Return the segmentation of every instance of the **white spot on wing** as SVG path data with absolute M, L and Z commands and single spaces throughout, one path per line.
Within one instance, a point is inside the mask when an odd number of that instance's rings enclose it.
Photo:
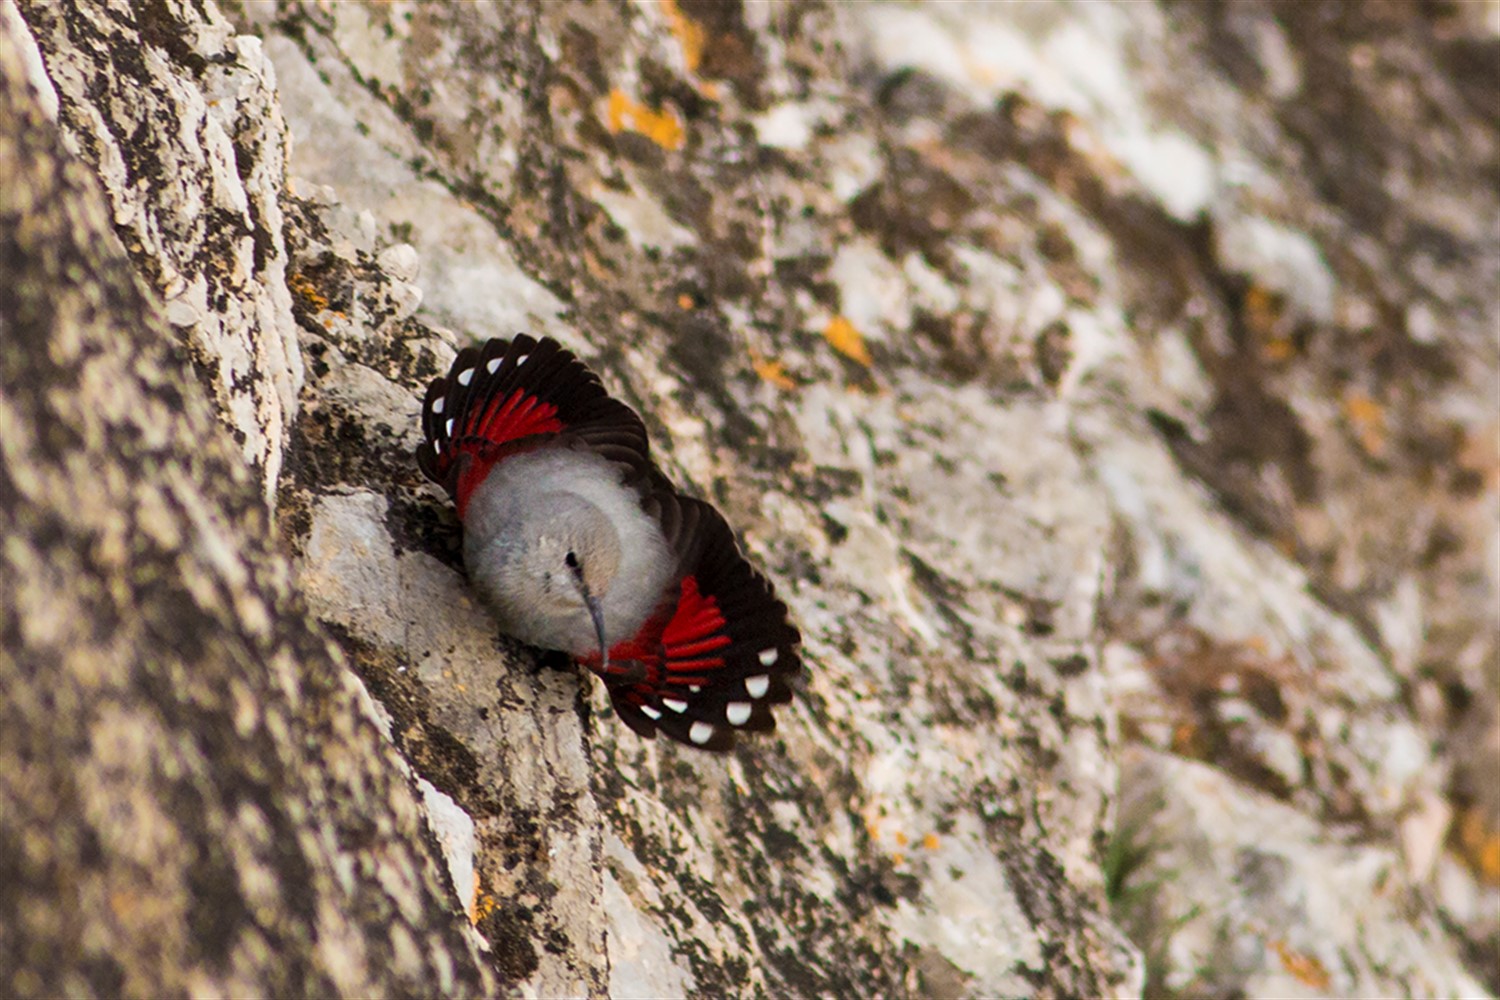
M 679 714 L 685 712 L 688 706 L 686 702 L 677 699 L 663 698 L 661 703 L 669 709 Z
M 726 707 L 726 718 L 731 725 L 738 726 L 742 725 L 748 721 L 752 713 L 752 704 L 745 702 L 730 702 Z
M 451 418 L 446 421 L 445 428 L 445 434 L 451 436 L 453 430 L 454 422 L 452 418 Z
M 504 358 L 498 357 L 490 360 L 486 365 L 487 371 L 491 374 L 495 373 L 500 368 Z
M 706 743 L 714 735 L 714 727 L 708 723 L 699 721 L 694 722 L 689 732 L 689 738 L 693 743 L 701 745 Z
M 660 720 L 662 717 L 662 713 L 653 707 L 648 705 L 641 705 L 640 711 L 653 720 Z
M 689 691 L 696 694 L 702 690 L 702 685 L 689 685 Z
M 758 658 L 761 664 L 768 667 L 772 665 L 777 661 L 778 655 L 778 651 L 773 647 L 764 650 L 759 653 Z
M 474 368 L 468 368 L 461 372 L 457 377 L 457 382 L 463 386 L 468 386 L 472 380 L 474 373 Z
M 439 415 L 443 413 L 446 402 L 446 397 L 439 396 L 433 403 L 431 408 L 433 413 Z
M 760 698 L 765 696 L 769 689 L 770 679 L 768 675 L 756 675 L 745 679 L 744 683 L 746 691 L 752 698 Z
M 518 367 L 524 364 L 530 357 L 529 353 L 518 355 L 515 363 Z

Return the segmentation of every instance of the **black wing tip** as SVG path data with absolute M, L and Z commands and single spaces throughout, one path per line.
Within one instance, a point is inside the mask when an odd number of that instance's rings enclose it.
M 613 687 L 607 687 L 611 702 L 616 713 L 629 728 L 643 738 L 654 739 L 657 730 L 655 724 L 635 705 L 628 701 L 624 692 Z
M 792 621 L 789 607 L 777 594 L 774 584 L 743 553 L 728 522 L 712 503 L 695 498 L 679 495 L 679 551 L 684 557 L 684 575 L 696 576 L 701 591 L 716 598 L 724 615 L 743 623 L 757 623 L 756 628 L 747 627 L 734 631 L 737 642 L 756 644 L 758 650 L 778 650 L 774 673 L 797 674 L 800 670 L 800 657 L 796 651 L 802 640 L 801 632 Z M 789 666 L 782 666 L 781 661 L 789 657 L 794 662 Z
M 696 750 L 722 754 L 730 752 L 736 744 L 737 729 L 726 725 L 716 725 L 683 717 L 678 717 L 670 720 L 664 718 L 658 725 L 658 730 L 674 741 Z M 696 738 L 694 734 L 695 728 L 701 725 L 712 725 L 711 734 L 705 738 Z
M 791 701 L 791 689 L 785 689 L 785 698 L 778 697 L 775 682 L 765 697 L 753 701 L 748 718 L 733 722 L 721 718 L 727 702 L 743 700 L 743 696 L 720 696 L 700 700 L 684 713 L 676 713 L 664 707 L 660 699 L 645 709 L 634 702 L 640 691 L 627 685 L 607 685 L 612 707 L 621 720 L 633 731 L 645 739 L 654 739 L 658 733 L 691 749 L 724 754 L 734 749 L 740 735 L 762 736 L 776 730 L 776 720 L 771 707 Z M 664 698 L 671 700 L 676 694 L 666 694 Z
M 612 706 L 622 722 L 639 736 L 648 740 L 654 740 L 658 733 L 673 741 L 696 750 L 725 754 L 735 746 L 735 730 L 728 727 L 716 727 L 709 738 L 701 742 L 693 740 L 694 719 L 682 716 L 673 716 L 662 713 L 661 717 L 654 720 L 629 700 L 628 690 L 609 687 Z
M 431 446 L 430 442 L 424 440 L 415 448 L 415 460 L 419 469 L 426 478 L 433 482 L 441 484 L 441 480 L 437 465 L 436 455 Z

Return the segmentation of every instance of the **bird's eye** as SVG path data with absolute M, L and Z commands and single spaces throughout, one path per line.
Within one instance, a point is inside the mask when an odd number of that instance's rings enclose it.
M 580 566 L 575 552 L 569 551 L 565 557 L 565 563 L 568 567 L 576 570 Z

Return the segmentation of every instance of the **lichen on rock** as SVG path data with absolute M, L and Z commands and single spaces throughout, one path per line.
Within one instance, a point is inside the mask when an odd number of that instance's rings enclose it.
M 1364 4 L 827 5 L 703 4 L 332 5 L 293 3 L 142 11 L 24 9 L 75 149 L 101 179 L 134 266 L 179 322 L 179 343 L 269 497 L 297 590 L 375 701 L 388 738 L 442 800 L 474 821 L 454 908 L 468 910 L 503 986 L 540 994 L 799 995 L 1477 994 L 1500 990 L 1495 934 L 1500 807 L 1483 777 L 1497 728 L 1500 369 L 1494 119 L 1494 28 L 1474 11 Z M 464 343 L 521 331 L 559 337 L 642 414 L 669 474 L 723 507 L 799 619 L 810 671 L 775 733 L 716 760 L 635 737 L 584 674 L 536 668 L 534 654 L 499 636 L 465 587 L 453 515 L 411 462 L 420 392 Z M 126 68 L 155 96 L 126 106 L 105 81 L 114 22 L 141 40 Z M 183 189 L 222 212 L 188 212 Z

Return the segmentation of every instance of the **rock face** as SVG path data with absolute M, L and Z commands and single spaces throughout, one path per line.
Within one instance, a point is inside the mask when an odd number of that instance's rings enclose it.
M 111 209 L 95 173 L 67 149 L 39 94 L 35 50 L 11 7 L 0 9 L 0 448 L 0 983 L 6 995 L 352 995 L 485 992 L 494 981 L 424 839 L 421 802 L 361 690 L 296 593 L 286 559 L 276 552 L 259 472 L 216 418 L 216 379 L 191 365 L 197 347 L 184 343 L 139 279 L 151 246 L 122 251 L 120 200 Z M 160 67 L 151 80 L 116 77 L 119 95 L 184 81 L 179 68 Z M 133 25 L 105 24 L 110 46 L 142 43 Z M 184 177 L 174 191 L 204 194 L 206 178 Z M 231 327 L 251 314 L 225 305 Z M 148 139 L 137 136 L 133 156 L 147 156 Z M 66 77 L 66 59 L 53 57 L 51 71 Z
M 0 8 L 5 289 L 0 299 L 0 501 L 8 572 L 0 580 L 0 864 L 1 980 L 15 992 L 375 992 L 657 995 L 1484 995 L 1500 982 L 1500 305 L 1500 32 L 1483 7 L 1337 3 L 786 6 L 676 2 L 625 4 L 27 6 Z M 612 718 L 598 685 L 500 637 L 464 587 L 455 519 L 412 462 L 420 391 L 466 341 L 520 330 L 559 337 L 640 410 L 671 476 L 721 505 L 802 625 L 810 673 L 776 733 L 719 759 L 640 739 Z

